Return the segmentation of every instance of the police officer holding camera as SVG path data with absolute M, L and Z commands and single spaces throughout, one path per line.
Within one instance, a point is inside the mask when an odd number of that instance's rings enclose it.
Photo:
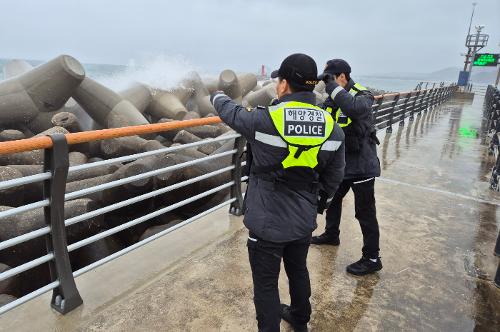
M 380 166 L 376 146 L 379 142 L 376 136 L 372 106 L 374 97 L 370 91 L 352 80 L 350 76 L 351 68 L 347 62 L 341 59 L 334 59 L 327 62 L 324 72 L 318 77 L 326 83 L 326 91 L 329 96 L 324 104 L 324 109 L 331 113 L 335 120 L 343 129 L 345 136 L 345 153 L 346 165 L 344 178 L 328 207 L 326 214 L 326 225 L 325 232 L 319 236 L 314 236 L 311 243 L 318 245 L 332 245 L 336 246 L 340 244 L 340 226 L 343 199 L 349 190 L 353 190 L 355 201 L 355 215 L 361 227 L 363 238 L 362 259 L 346 267 L 347 272 L 356 275 L 364 275 L 376 272 L 382 269 L 382 265 L 379 255 L 379 228 L 376 213 L 374 189 L 375 177 L 380 176 Z M 326 195 L 321 201 L 323 206 L 319 206 L 319 212 L 326 207 Z

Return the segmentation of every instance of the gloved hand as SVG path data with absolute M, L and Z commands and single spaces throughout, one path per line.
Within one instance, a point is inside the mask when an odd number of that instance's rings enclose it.
M 323 214 L 324 212 L 329 206 L 331 202 L 332 198 L 329 198 L 327 193 L 321 190 L 320 191 L 318 196 L 317 209 L 317 213 L 319 214 Z
M 321 76 L 321 80 L 326 84 L 327 84 L 331 81 L 334 80 L 333 75 L 329 73 L 324 72 Z
M 224 91 L 218 90 L 210 94 L 210 101 L 213 106 L 214 102 L 214 98 L 219 95 L 225 95 Z
M 339 85 L 333 78 L 333 76 L 330 76 L 330 78 L 328 82 L 325 81 L 325 85 L 326 83 L 325 89 L 328 95 L 330 96 L 333 91 L 335 90 L 335 88 L 339 87 Z

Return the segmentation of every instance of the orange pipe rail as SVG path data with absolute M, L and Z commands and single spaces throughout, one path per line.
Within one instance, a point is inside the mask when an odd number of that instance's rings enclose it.
M 65 134 L 68 144 L 74 144 L 85 143 L 98 140 L 102 140 L 129 136 L 149 134 L 191 127 L 214 124 L 223 122 L 219 117 L 208 117 L 210 118 L 195 119 L 162 123 L 123 127 L 73 133 Z M 52 140 L 47 136 L 31 138 L 4 142 L 0 142 L 0 154 L 7 154 L 23 152 L 41 149 L 52 148 Z M 415 91 L 408 91 L 410 92 L 395 93 L 379 95 L 373 97 L 377 100 L 383 98 L 395 96 L 399 94 L 401 96 L 417 92 Z M 422 92 L 430 90 L 419 90 Z
M 74 144 L 85 143 L 98 140 L 102 140 L 137 135 L 149 134 L 190 127 L 214 124 L 223 122 L 219 117 L 208 117 L 210 118 L 195 119 L 162 123 L 106 129 L 65 134 L 68 144 Z M 0 154 L 7 154 L 30 151 L 40 149 L 52 148 L 52 140 L 47 136 L 31 138 L 4 142 L 0 143 Z

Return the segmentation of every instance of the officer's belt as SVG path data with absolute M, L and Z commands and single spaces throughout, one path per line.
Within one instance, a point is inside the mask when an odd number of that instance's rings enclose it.
M 311 182 L 307 182 L 287 181 L 286 179 L 258 174 L 253 174 L 257 181 L 258 185 L 263 187 L 267 189 L 274 190 L 281 188 L 280 187 L 289 189 L 297 191 L 306 191 L 315 194 L 317 194 L 319 188 L 319 184 L 317 181 Z

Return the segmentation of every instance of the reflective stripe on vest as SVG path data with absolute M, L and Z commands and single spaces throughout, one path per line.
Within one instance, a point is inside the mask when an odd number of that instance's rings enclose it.
M 288 149 L 287 143 L 279 136 L 271 135 L 256 131 L 255 134 L 255 140 L 268 145 L 280 148 Z M 320 151 L 337 151 L 340 146 L 342 142 L 338 141 L 328 140 L 321 146 Z
M 289 152 L 287 156 L 281 163 L 284 169 L 291 167 L 305 167 L 312 168 L 316 167 L 318 163 L 317 156 L 322 146 L 329 138 L 333 131 L 334 125 L 334 121 L 331 115 L 322 109 L 314 105 L 300 102 L 285 102 L 277 105 L 269 107 L 269 115 L 282 140 L 286 143 Z M 335 144 L 333 144 L 331 149 L 335 148 Z
M 335 122 L 342 128 L 346 127 L 352 123 L 352 120 L 344 114 L 340 108 L 338 108 L 335 114 Z M 349 93 L 353 96 L 355 96 L 358 92 L 367 90 L 366 88 L 361 85 L 357 83 L 355 83 L 353 87 L 349 90 Z M 332 112 L 333 111 L 331 107 L 327 107 L 326 109 L 329 113 L 333 115 Z

